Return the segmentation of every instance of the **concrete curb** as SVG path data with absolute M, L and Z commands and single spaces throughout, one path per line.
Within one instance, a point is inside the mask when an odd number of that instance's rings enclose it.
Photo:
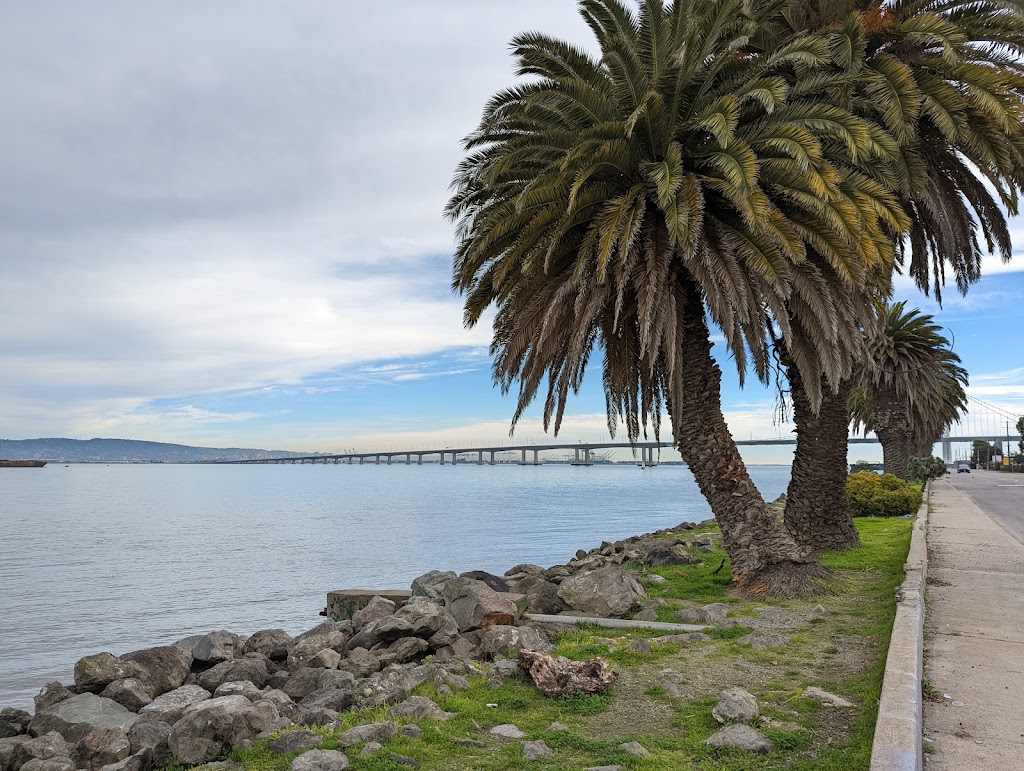
M 927 569 L 927 538 L 929 484 L 914 525 L 910 547 L 905 565 L 905 580 L 897 591 L 897 609 L 886 663 L 873 744 L 870 771 L 918 771 L 922 770 L 923 668 L 923 632 L 925 612 L 925 592 Z

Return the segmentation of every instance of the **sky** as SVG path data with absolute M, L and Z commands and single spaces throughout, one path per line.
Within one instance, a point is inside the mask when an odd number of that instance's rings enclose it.
M 203 445 L 330 452 L 545 440 L 538 410 L 531 411 L 509 439 L 514 402 L 491 385 L 488 324 L 464 329 L 460 299 L 449 290 L 454 227 L 441 216 L 463 137 L 475 127 L 488 96 L 515 82 L 508 42 L 530 28 L 590 46 L 589 34 L 570 0 L 350 4 L 288 0 L 193 2 L 93 0 L 89 2 L 7 3 L 0 10 L 0 101 L 4 113 L 0 160 L 0 438 L 113 437 Z M 1014 261 L 987 260 L 984 279 L 963 298 L 950 286 L 941 308 L 899 279 L 896 297 L 932 313 L 950 331 L 971 378 L 971 395 L 1024 414 L 1024 222 L 1014 220 Z M 725 372 L 723 407 L 736 438 L 788 437 L 792 425 L 774 423 L 774 395 L 751 379 L 741 391 L 731 362 L 718 350 Z M 568 442 L 608 438 L 599 373 L 594 372 L 572 403 L 561 436 Z M 750 462 L 788 462 L 786 450 L 749 447 L 743 454 Z M 874 460 L 881 452 L 862 446 L 850 454 Z

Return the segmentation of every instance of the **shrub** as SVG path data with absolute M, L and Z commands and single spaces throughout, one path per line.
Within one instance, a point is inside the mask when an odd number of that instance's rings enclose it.
M 848 475 L 847 496 L 853 517 L 892 517 L 914 514 L 922 502 L 922 492 L 909 483 L 891 474 L 879 474 L 862 472 Z
M 929 457 L 911 457 L 909 463 L 909 473 L 912 479 L 919 480 L 925 482 L 930 479 L 939 478 L 945 475 L 946 471 L 946 466 L 944 461 L 940 458 L 933 456 Z

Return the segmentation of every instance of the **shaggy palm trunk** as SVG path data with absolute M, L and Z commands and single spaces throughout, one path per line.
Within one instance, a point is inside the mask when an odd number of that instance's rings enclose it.
M 732 576 L 740 591 L 749 597 L 794 596 L 821 590 L 820 581 L 830 573 L 796 542 L 774 510 L 765 502 L 749 476 L 723 416 L 720 398 L 721 371 L 711 355 L 711 342 L 699 290 L 691 284 L 687 289 L 687 300 L 681 332 L 682 363 L 675 375 L 668 405 L 675 441 L 709 504 L 721 529 L 724 548 L 730 556 Z
M 909 480 L 909 461 L 913 437 L 908 410 L 905 397 L 900 397 L 892 393 L 882 392 L 876 400 L 874 420 L 874 430 L 883 448 L 883 461 L 885 473 L 892 474 L 904 480 Z
M 836 394 L 822 377 L 822 402 L 816 414 L 797 368 L 793 363 L 786 363 L 793 405 L 797 444 L 793 460 L 791 481 L 788 487 L 784 518 L 786 526 L 795 539 L 804 547 L 817 552 L 850 548 L 859 544 L 859 535 L 853 521 L 846 496 L 847 470 L 847 445 L 850 415 L 848 403 L 852 383 L 844 381 Z

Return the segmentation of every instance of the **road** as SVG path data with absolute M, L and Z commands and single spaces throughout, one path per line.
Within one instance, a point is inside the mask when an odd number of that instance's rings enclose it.
M 970 474 L 953 472 L 945 477 L 955 488 L 964 494 L 976 505 L 987 513 L 1018 542 L 1024 545 L 1024 474 L 974 470 Z

